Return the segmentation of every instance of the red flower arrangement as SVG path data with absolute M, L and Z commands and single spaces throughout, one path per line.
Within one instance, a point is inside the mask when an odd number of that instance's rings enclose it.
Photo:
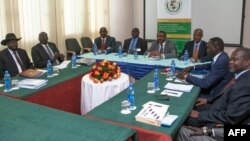
M 96 83 L 103 83 L 103 82 L 108 80 L 111 81 L 112 79 L 116 79 L 120 77 L 121 74 L 120 67 L 117 66 L 116 63 L 107 61 L 105 60 L 102 61 L 94 65 L 90 71 L 89 77 Z

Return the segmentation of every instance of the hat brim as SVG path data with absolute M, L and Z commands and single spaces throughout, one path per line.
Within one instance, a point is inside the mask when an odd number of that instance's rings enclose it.
M 5 39 L 1 41 L 2 46 L 3 45 L 7 45 L 8 42 L 12 40 L 14 40 L 18 41 L 22 38 L 20 37 L 21 38 L 11 39 Z

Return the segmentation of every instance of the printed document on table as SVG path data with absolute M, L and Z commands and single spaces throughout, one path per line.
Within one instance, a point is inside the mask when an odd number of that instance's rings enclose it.
M 71 61 L 63 61 L 59 66 L 58 64 L 58 68 L 61 69 L 67 68 L 67 67 L 70 62 Z
M 165 89 L 165 91 L 164 89 L 161 93 L 161 95 L 166 95 L 170 96 L 179 97 L 183 94 L 183 92 L 170 90 Z
M 164 87 L 164 88 L 172 90 L 181 91 L 186 92 L 190 92 L 192 90 L 193 86 L 193 85 L 178 84 L 169 82 L 170 83 L 167 83 Z
M 165 116 L 168 110 L 169 105 L 167 105 L 155 102 L 149 101 L 151 102 L 147 102 L 141 110 L 135 117 L 136 121 L 137 121 L 153 125 L 157 126 L 161 126 L 161 122 L 162 120 Z

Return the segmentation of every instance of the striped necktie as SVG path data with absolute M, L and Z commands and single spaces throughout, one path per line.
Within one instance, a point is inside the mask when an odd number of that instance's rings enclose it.
M 23 72 L 25 69 L 23 63 L 17 54 L 17 51 L 13 51 L 15 57 Z
M 53 54 L 47 45 L 45 46 L 48 54 L 51 60 L 53 60 Z

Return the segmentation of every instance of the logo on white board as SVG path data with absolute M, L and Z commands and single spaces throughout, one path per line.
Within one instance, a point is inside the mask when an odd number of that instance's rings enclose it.
M 180 0 L 166 0 L 165 2 L 165 6 L 164 6 L 166 11 L 170 14 L 172 15 L 176 15 L 177 14 L 181 11 L 182 7 L 182 1 Z

